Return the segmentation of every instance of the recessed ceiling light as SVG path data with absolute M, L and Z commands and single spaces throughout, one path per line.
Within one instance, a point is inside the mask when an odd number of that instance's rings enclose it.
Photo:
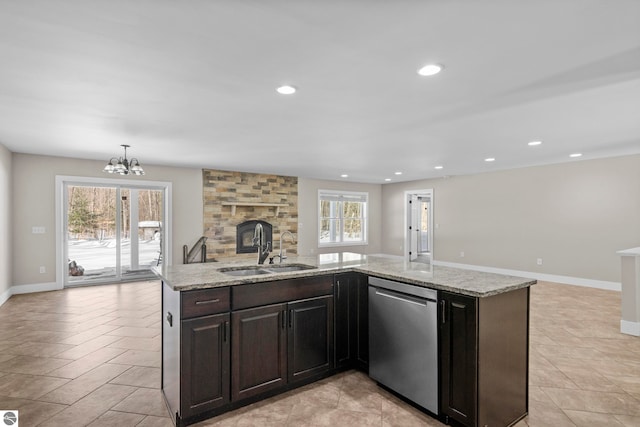
M 487 162 L 491 162 L 495 161 L 495 158 L 493 158 L 489 157 L 491 158 L 486 158 L 484 159 L 486 163 Z
M 569 155 L 571 156 L 569 157 L 574 158 L 580 157 L 583 155 L 580 153 L 574 153 Z
M 387 182 L 391 181 L 391 178 L 385 178 L 384 182 L 385 181 Z
M 443 66 L 438 64 L 429 64 L 424 66 L 417 71 L 419 75 L 424 76 L 431 76 L 439 73 L 443 68 Z
M 395 175 L 402 175 L 402 172 L 398 171 L 399 172 L 395 172 Z
M 542 141 L 531 141 L 527 144 L 530 146 L 537 146 L 542 144 Z
M 342 174 L 341 177 L 344 178 L 348 178 L 349 175 L 347 174 Z
M 297 88 L 293 86 L 288 85 L 284 85 L 279 87 L 275 90 L 279 93 L 285 95 L 289 95 L 294 94 L 297 90 Z
M 433 168 L 439 170 L 444 168 L 442 167 L 444 166 L 439 165 L 437 166 L 436 166 Z

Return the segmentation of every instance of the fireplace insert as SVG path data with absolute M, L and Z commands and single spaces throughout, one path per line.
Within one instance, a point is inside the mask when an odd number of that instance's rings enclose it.
M 253 240 L 255 228 L 258 223 L 262 224 L 265 236 L 267 242 L 273 242 L 272 237 L 272 225 L 267 222 L 259 220 L 250 220 L 237 225 L 236 232 L 236 253 L 257 253 L 257 247 L 253 245 Z

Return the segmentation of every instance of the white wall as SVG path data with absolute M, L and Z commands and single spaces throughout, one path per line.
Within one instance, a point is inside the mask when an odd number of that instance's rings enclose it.
M 12 253 L 13 285 L 55 283 L 56 254 L 55 223 L 55 177 L 59 175 L 87 177 L 116 178 L 101 172 L 105 162 L 89 160 L 42 156 L 14 153 L 12 173 L 13 185 L 13 239 L 14 245 Z M 172 250 L 174 264 L 182 264 L 182 244 L 192 245 L 202 233 L 203 216 L 202 191 L 202 169 L 179 168 L 156 166 L 144 164 L 145 176 L 135 178 L 140 181 L 146 180 L 171 182 L 173 199 L 172 214 L 173 241 Z M 32 234 L 32 226 L 45 226 L 46 234 Z M 47 273 L 39 274 L 39 266 L 45 266 Z
M 584 161 L 465 176 L 384 185 L 382 191 L 382 251 L 402 256 L 404 207 L 403 198 L 404 190 L 434 188 L 434 222 L 440 226 L 434 230 L 434 260 L 611 282 L 620 282 L 620 257 L 615 254 L 617 250 L 640 246 L 640 155 Z M 543 259 L 543 266 L 536 265 L 537 257 Z M 459 257 L 464 250 L 465 258 Z
M 12 230 L 12 172 L 12 153 L 0 143 L 0 304 L 4 302 L 5 294 L 11 286 L 12 267 L 11 262 Z
M 379 253 L 382 247 L 381 242 L 382 219 L 381 214 L 381 185 L 375 184 L 365 184 L 342 181 L 319 180 L 304 178 L 298 178 L 298 213 L 299 217 L 298 232 L 298 250 L 300 255 L 307 255 L 320 253 L 343 252 L 347 251 L 361 253 Z M 318 189 L 369 192 L 368 245 L 363 245 L 333 247 L 319 249 L 318 244 Z

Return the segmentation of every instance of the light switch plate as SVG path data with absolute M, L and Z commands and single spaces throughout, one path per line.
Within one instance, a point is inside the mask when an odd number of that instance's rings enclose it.
M 33 226 L 32 229 L 32 234 L 45 234 L 46 229 L 45 228 L 44 226 Z

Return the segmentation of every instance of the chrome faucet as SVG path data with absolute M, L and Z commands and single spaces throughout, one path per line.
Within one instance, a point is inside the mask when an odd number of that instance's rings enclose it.
M 263 264 L 270 252 L 270 248 L 271 242 L 265 242 L 265 237 L 264 230 L 262 224 L 257 223 L 254 231 L 254 237 L 252 241 L 253 245 L 258 247 L 258 264 Z
M 283 260 L 287 258 L 286 253 L 287 252 L 283 252 L 282 243 L 284 235 L 285 236 L 288 234 L 291 238 L 292 243 L 295 243 L 295 238 L 293 234 L 289 231 L 284 231 L 284 232 L 280 234 L 279 243 L 279 253 L 272 258 L 270 259 L 272 264 L 273 258 L 278 257 L 281 264 Z

